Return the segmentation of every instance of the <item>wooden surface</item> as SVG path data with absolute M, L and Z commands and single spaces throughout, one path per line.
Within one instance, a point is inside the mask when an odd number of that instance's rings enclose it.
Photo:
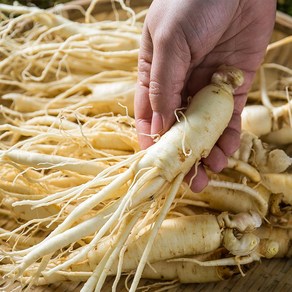
M 274 259 L 272 260 L 264 260 L 251 270 L 249 272 L 245 277 L 239 275 L 234 277 L 231 279 L 215 283 L 199 284 L 181 284 L 177 286 L 163 291 L 176 292 L 189 292 L 196 291 L 200 292 L 219 291 L 230 292 L 245 291 L 284 292 L 288 292 L 292 291 L 292 259 Z M 29 291 L 40 292 L 79 292 L 83 286 L 82 283 L 76 283 L 72 282 L 70 283 L 56 283 L 48 286 L 38 287 L 34 287 Z M 108 279 L 103 287 L 102 292 L 106 292 L 111 291 L 113 279 Z M 126 292 L 127 290 L 124 285 L 124 281 L 121 280 L 116 292 Z M 141 281 L 140 286 L 145 286 L 148 284 L 153 284 L 153 282 L 143 280 L 145 281 Z M 157 289 L 153 288 L 147 292 L 157 291 Z M 143 292 L 147 290 L 139 290 Z

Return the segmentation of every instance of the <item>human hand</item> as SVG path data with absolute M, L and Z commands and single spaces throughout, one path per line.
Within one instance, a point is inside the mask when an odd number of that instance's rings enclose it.
M 175 110 L 182 106 L 184 99 L 188 96 L 192 96 L 200 89 L 209 83 L 211 76 L 219 65 L 223 64 L 235 66 L 243 71 L 245 80 L 244 84 L 235 92 L 234 101 L 234 111 L 231 121 L 207 158 L 203 159 L 197 170 L 197 174 L 191 185 L 192 191 L 199 192 L 208 184 L 208 178 L 203 165 L 215 172 L 220 172 L 227 164 L 227 157 L 233 154 L 239 146 L 241 126 L 240 118 L 241 112 L 246 102 L 246 94 L 251 85 L 254 75 L 262 60 L 274 26 L 276 0 L 232 0 L 215 0 L 211 1 L 199 0 L 153 0 L 145 20 L 138 63 L 138 81 L 135 99 L 135 116 L 140 146 L 143 150 L 153 144 L 153 140 L 149 135 L 165 133 L 175 122 Z M 195 173 L 194 167 L 186 177 L 188 181 Z

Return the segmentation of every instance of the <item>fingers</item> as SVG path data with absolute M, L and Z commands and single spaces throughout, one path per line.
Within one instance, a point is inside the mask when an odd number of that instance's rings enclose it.
M 207 186 L 208 182 L 208 177 L 204 168 L 203 165 L 199 165 L 196 167 L 197 166 L 193 166 L 191 170 L 189 172 L 185 177 L 185 181 L 189 184 L 190 184 L 190 187 L 193 192 L 199 192 L 201 191 Z
M 216 173 L 218 173 L 222 171 L 227 165 L 227 157 L 221 148 L 216 145 L 215 145 L 211 151 L 208 157 L 204 159 L 202 159 L 202 162 L 212 171 Z
M 191 182 L 190 186 L 192 191 L 196 192 L 200 192 L 207 186 L 208 182 L 208 177 L 204 169 L 204 165 L 208 167 L 212 172 L 218 173 L 222 171 L 227 165 L 228 161 L 228 157 L 232 155 L 238 148 L 240 144 L 240 112 L 235 111 L 230 121 L 228 126 L 223 133 L 211 151 L 207 158 L 202 159 L 202 164 L 198 166 L 197 173 L 194 166 L 186 176 L 185 180 L 189 183 Z
M 149 91 L 150 75 L 151 67 L 153 52 L 152 40 L 147 27 L 145 27 L 143 31 L 139 56 L 138 65 L 138 80 L 135 93 L 134 102 L 135 114 L 136 128 L 137 130 L 139 143 L 141 148 L 144 149 L 148 147 L 153 144 L 153 140 L 148 136 L 146 136 L 150 134 L 151 130 L 152 111 L 150 102 L 149 97 Z
M 217 144 L 222 150 L 226 156 L 230 156 L 239 148 L 240 144 L 241 123 L 241 114 L 237 111 L 235 111 L 230 121 L 228 126 L 223 133 L 217 142 Z
M 169 35 L 161 35 L 157 34 L 154 39 L 153 57 L 150 74 L 149 95 L 150 104 L 153 111 L 151 126 L 151 134 L 163 134 L 171 127 L 175 120 L 175 110 L 181 106 L 181 96 L 190 62 L 190 55 L 189 51 L 186 52 L 181 49 L 176 49 L 176 47 L 173 43 L 173 36 L 171 39 Z M 188 58 L 183 58 L 184 53 Z
M 204 168 L 204 165 L 208 167 L 212 171 L 216 173 L 220 172 L 227 166 L 228 158 L 237 148 L 239 146 L 240 136 L 238 132 L 231 128 L 227 128 L 224 132 L 220 139 L 221 145 L 215 145 L 206 159 L 202 159 L 202 164 L 197 167 L 197 171 L 195 165 L 186 176 L 185 179 L 187 183 L 190 183 L 190 187 L 193 192 L 201 192 L 208 184 L 208 177 Z
M 149 147 L 153 142 L 152 138 L 148 136 L 157 134 L 162 135 L 172 126 L 175 121 L 175 110 L 181 106 L 181 95 L 185 82 L 190 63 L 191 57 L 187 43 L 183 36 L 178 33 L 175 37 L 166 30 L 159 30 L 151 35 L 147 27 L 143 33 L 138 63 L 138 80 L 135 97 L 135 113 L 136 125 L 140 145 L 143 149 Z M 175 44 L 180 43 L 179 49 Z M 180 39 L 174 42 L 174 38 Z

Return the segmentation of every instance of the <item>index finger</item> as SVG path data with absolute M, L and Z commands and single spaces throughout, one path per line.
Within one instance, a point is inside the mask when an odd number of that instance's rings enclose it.
M 152 111 L 149 96 L 149 90 L 150 76 L 151 66 L 153 54 L 153 47 L 151 37 L 147 27 L 146 25 L 143 30 L 143 31 L 138 61 L 138 80 L 137 82 L 134 100 L 135 115 L 136 127 L 140 146 L 143 150 L 153 144 L 153 139 L 149 136 L 151 132 Z

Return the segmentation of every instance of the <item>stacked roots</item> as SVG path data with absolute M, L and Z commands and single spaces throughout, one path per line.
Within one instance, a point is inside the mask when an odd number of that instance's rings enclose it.
M 250 92 L 248 104 L 243 112 L 243 127 L 240 149 L 229 159 L 227 168 L 220 174 L 208 173 L 211 182 L 202 193 L 192 193 L 183 179 L 186 171 L 176 173 L 172 170 L 162 168 L 155 156 L 163 147 L 140 151 L 137 140 L 133 115 L 133 101 L 137 71 L 137 60 L 144 10 L 136 14 L 121 1 L 117 1 L 128 14 L 128 20 L 113 20 L 95 21 L 90 13 L 94 0 L 85 15 L 85 23 L 78 23 L 67 19 L 60 15 L 34 8 L 0 5 L 0 105 L 0 263 L 1 287 L 7 292 L 17 283 L 28 290 L 32 285 L 45 285 L 59 281 L 71 281 L 84 282 L 83 291 L 101 291 L 108 276 L 114 276 L 112 291 L 116 290 L 122 276 L 126 276 L 131 291 L 136 291 L 140 278 L 163 279 L 166 283 L 197 283 L 223 280 L 238 274 L 245 274 L 260 258 L 292 257 L 292 198 L 291 147 L 292 139 L 290 98 L 292 70 L 278 64 L 264 64 L 259 72 L 262 83 L 259 90 Z M 188 146 L 187 134 L 178 157 L 187 161 L 189 156 L 196 156 Z M 279 72 L 271 90 L 265 81 L 266 70 Z M 220 69 L 215 84 L 223 90 L 218 76 L 226 72 Z M 278 46 L 287 44 L 283 41 L 270 48 L 277 51 Z M 193 163 L 199 163 L 200 157 L 195 157 Z M 229 83 L 237 79 L 232 75 Z M 188 113 L 183 117 L 188 120 Z

